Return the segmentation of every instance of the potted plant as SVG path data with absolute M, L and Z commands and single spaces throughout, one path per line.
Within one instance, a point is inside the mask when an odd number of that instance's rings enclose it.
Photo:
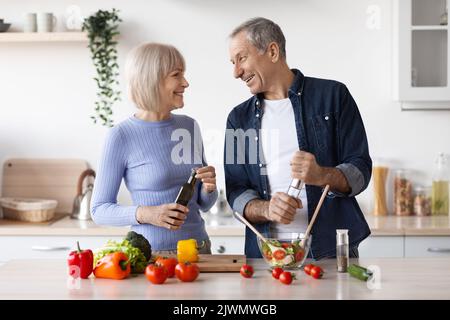
M 91 117 L 95 123 L 100 120 L 104 126 L 113 127 L 112 113 L 113 115 L 112 107 L 114 103 L 120 99 L 120 92 L 116 87 L 119 83 L 117 79 L 119 67 L 117 63 L 117 53 L 115 37 L 119 35 L 118 27 L 121 20 L 118 16 L 119 11 L 113 8 L 112 11 L 104 11 L 100 10 L 85 19 L 83 23 L 82 30 L 87 31 L 89 42 L 88 48 L 90 49 L 92 61 L 96 70 L 96 75 L 94 78 L 98 88 L 98 101 L 95 102 L 95 115 Z

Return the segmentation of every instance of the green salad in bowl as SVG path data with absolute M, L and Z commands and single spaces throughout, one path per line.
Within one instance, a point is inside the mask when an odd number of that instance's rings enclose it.
M 272 268 L 276 267 L 280 267 L 284 269 L 297 269 L 301 267 L 305 260 L 308 254 L 311 242 L 311 235 L 305 242 L 304 247 L 301 246 L 302 239 L 304 238 L 304 235 L 300 233 L 283 233 L 277 235 L 277 238 L 267 238 L 266 243 L 258 237 L 258 245 L 261 253 L 264 259 Z

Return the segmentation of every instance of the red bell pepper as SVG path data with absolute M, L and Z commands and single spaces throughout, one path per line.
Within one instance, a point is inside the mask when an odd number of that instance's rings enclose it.
M 78 250 L 70 252 L 69 257 L 68 256 L 69 275 L 75 278 L 81 277 L 83 279 L 87 279 L 93 270 L 93 265 L 94 259 L 92 250 L 81 250 L 78 240 L 77 242 L 77 246 Z

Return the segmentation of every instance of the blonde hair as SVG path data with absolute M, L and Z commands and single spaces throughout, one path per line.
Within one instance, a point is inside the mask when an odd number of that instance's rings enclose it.
M 184 72 L 185 68 L 185 60 L 179 51 L 174 46 L 157 43 L 144 43 L 132 49 L 127 56 L 125 67 L 125 74 L 126 78 L 128 95 L 139 109 L 158 112 L 160 108 L 160 95 L 159 84 L 169 73 L 181 67 Z

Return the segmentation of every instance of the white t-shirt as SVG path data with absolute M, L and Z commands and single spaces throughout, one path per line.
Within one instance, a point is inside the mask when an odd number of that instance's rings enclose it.
M 266 163 L 266 170 L 269 182 L 271 195 L 273 195 L 277 192 L 287 192 L 289 186 L 292 180 L 290 166 L 290 162 L 295 152 L 299 149 L 295 124 L 295 118 L 292 104 L 289 98 L 279 100 L 264 100 L 264 113 L 262 119 L 261 129 L 262 149 Z M 271 235 L 276 237 L 276 233 L 285 233 L 289 232 L 304 233 L 308 225 L 307 200 L 305 187 L 303 188 L 300 195 L 303 208 L 297 210 L 294 221 L 288 225 L 277 223 L 271 223 Z

